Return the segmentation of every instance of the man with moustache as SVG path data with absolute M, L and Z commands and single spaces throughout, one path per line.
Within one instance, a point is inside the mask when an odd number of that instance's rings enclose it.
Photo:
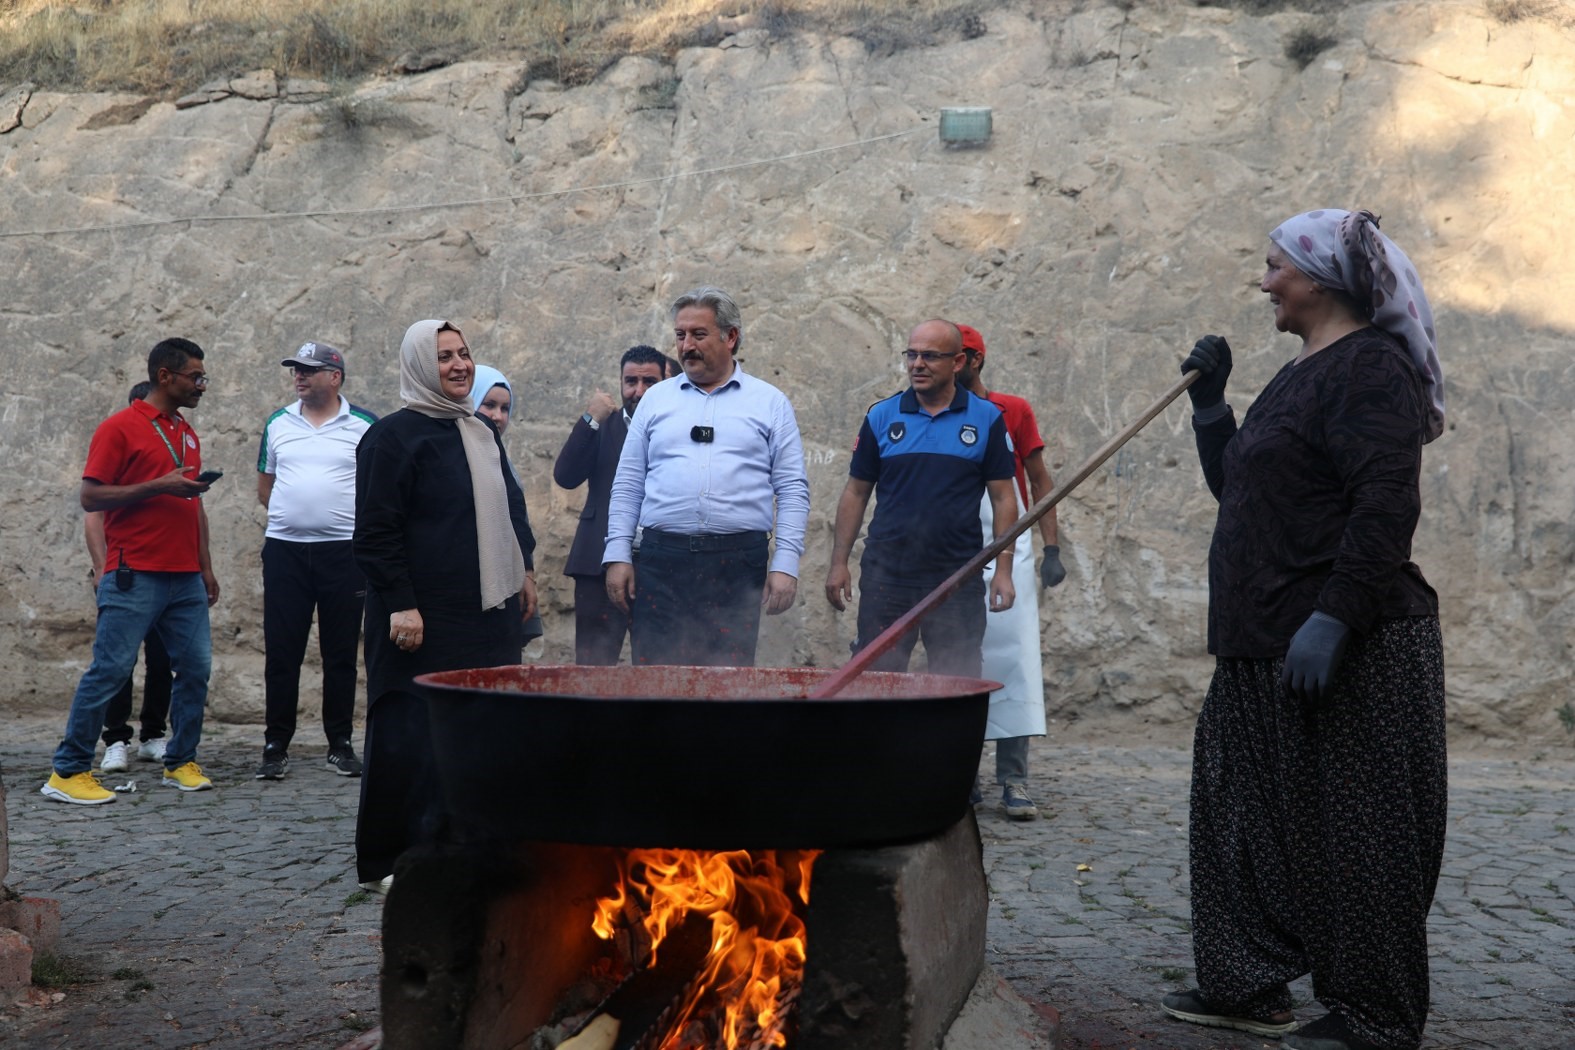
M 301 671 L 315 608 L 322 666 L 322 720 L 327 743 L 326 769 L 344 777 L 360 777 L 363 767 L 352 746 L 358 651 L 366 585 L 354 556 L 356 448 L 376 416 L 350 403 L 341 392 L 346 374 L 343 352 L 326 343 L 310 341 L 280 363 L 291 370 L 298 401 L 273 413 L 265 425 L 258 459 L 257 496 L 269 514 L 263 548 L 265 671 L 265 749 L 255 779 L 280 780 L 290 768 L 288 749 L 296 729 Z
M 573 427 L 554 465 L 553 476 L 559 487 L 571 490 L 589 482 L 585 500 L 564 572 L 574 581 L 576 663 L 583 665 L 616 665 L 629 627 L 629 614 L 614 604 L 608 596 L 602 558 L 606 542 L 610 493 L 631 418 L 646 392 L 673 373 L 668 371 L 669 359 L 652 346 L 638 345 L 629 348 L 620 359 L 621 406 L 607 393 L 598 389 Z
M 742 342 L 741 315 L 730 295 L 715 287 L 701 287 L 676 298 L 671 308 L 676 350 L 685 374 L 655 386 L 645 397 L 631 422 L 612 487 L 604 561 L 608 597 L 617 608 L 631 610 L 631 647 L 635 664 L 754 666 L 760 611 L 779 614 L 793 605 L 809 507 L 809 495 L 800 436 L 792 406 L 779 389 L 745 372 L 734 356 Z M 642 530 L 637 565 L 632 549 L 637 528 Z M 768 549 L 775 524 L 775 552 Z
M 108 564 L 98 586 L 98 614 L 92 662 L 78 683 L 62 741 L 54 754 L 52 773 L 40 792 L 53 800 L 80 805 L 100 805 L 116 800 L 91 772 L 97 738 L 103 727 L 107 705 L 131 673 L 144 636 L 156 629 L 167 650 L 175 677 L 170 704 L 170 734 L 164 757 L 163 783 L 183 791 L 207 790 L 213 786 L 195 760 L 202 729 L 211 664 L 209 607 L 219 599 L 219 585 L 209 559 L 207 521 L 200 498 L 218 474 L 203 471 L 198 436 L 179 411 L 196 407 L 209 383 L 201 347 L 186 338 L 168 338 L 154 345 L 147 360 L 152 392 L 101 423 L 91 441 L 80 490 L 83 510 L 103 513 Z
M 980 551 L 980 500 L 987 492 L 992 506 L 994 536 L 1007 534 L 1017 519 L 1017 498 L 1013 490 L 1015 464 L 1001 411 L 989 401 L 972 395 L 955 382 L 965 360 L 961 334 L 953 323 L 937 319 L 922 323 L 910 333 L 903 355 L 911 387 L 871 406 L 862 424 L 835 517 L 833 552 L 824 590 L 829 603 L 840 612 L 854 594 L 848 564 L 871 494 L 880 493 L 861 560 L 855 653 L 862 649 Z M 875 670 L 906 670 L 915 644 L 923 638 L 930 672 L 975 677 L 980 676 L 986 612 L 986 587 L 981 574 L 968 580 L 870 666 Z M 1012 607 L 1016 593 L 1011 577 L 1012 550 L 997 555 L 997 570 L 988 587 L 988 608 L 999 613 Z

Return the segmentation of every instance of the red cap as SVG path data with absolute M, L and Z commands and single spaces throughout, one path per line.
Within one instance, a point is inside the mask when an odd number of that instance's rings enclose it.
M 986 355 L 985 344 L 981 334 L 975 329 L 967 325 L 959 324 L 956 325 L 962 337 L 962 344 L 964 351 L 975 351 L 982 361 Z

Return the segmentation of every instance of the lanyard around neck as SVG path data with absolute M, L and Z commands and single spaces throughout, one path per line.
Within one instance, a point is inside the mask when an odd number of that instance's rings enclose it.
M 156 417 L 149 419 L 150 424 L 163 442 L 178 470 L 184 470 L 184 445 L 181 454 L 177 455 L 176 450 L 163 430 L 158 424 Z M 180 424 L 176 421 L 176 435 L 178 441 L 180 437 Z

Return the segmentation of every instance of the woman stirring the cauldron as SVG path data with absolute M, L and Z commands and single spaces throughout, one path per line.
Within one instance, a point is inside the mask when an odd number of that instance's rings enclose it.
M 1327 209 L 1294 216 L 1273 231 L 1261 288 L 1274 306 L 1276 328 L 1301 337 L 1301 353 L 1269 382 L 1238 426 L 1223 395 L 1232 360 L 1224 338 L 1204 336 L 1182 366 L 1204 373 L 1190 387 L 1199 457 L 1220 509 L 1210 551 L 1209 650 L 1218 661 L 1195 731 L 1190 833 L 1193 933 L 1198 989 L 1164 996 L 1165 1012 L 1186 1021 L 1277 1036 L 1292 1050 L 1415 1050 L 1430 1006 L 1425 923 L 1441 865 L 1447 807 L 1443 653 L 1435 593 L 1408 557 L 1419 513 L 1422 446 L 1443 431 L 1442 383 L 1430 310 L 1416 271 L 1368 212 Z M 1309 972 L 1327 1014 L 1296 1030 L 1287 982 Z
M 528 573 L 535 544 L 524 502 L 494 426 L 474 415 L 470 395 L 476 369 L 461 331 L 446 321 L 425 320 L 408 328 L 401 347 L 401 410 L 378 420 L 359 443 L 357 458 L 355 555 L 367 581 L 365 647 L 368 694 L 365 767 L 356 836 L 358 881 L 376 884 L 391 874 L 396 857 L 411 845 L 436 837 L 444 822 L 428 725 L 426 694 L 412 680 L 425 672 L 517 664 L 522 646 L 522 620 L 535 612 L 536 594 Z

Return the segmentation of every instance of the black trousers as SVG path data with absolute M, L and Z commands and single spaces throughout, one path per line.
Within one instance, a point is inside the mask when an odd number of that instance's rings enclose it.
M 985 589 L 982 574 L 966 582 L 872 663 L 870 670 L 906 671 L 914 648 L 923 638 L 930 672 L 977 678 L 982 674 L 982 645 L 985 627 Z M 886 580 L 861 571 L 857 620 L 858 636 L 851 649 L 856 654 L 933 590 L 935 585 Z
M 143 649 L 146 674 L 139 720 L 140 726 L 139 739 L 143 742 L 163 737 L 167 728 L 173 680 L 169 656 L 156 631 L 150 631 L 144 638 Z M 132 708 L 133 684 L 130 676 L 110 701 L 105 714 L 105 726 L 102 737 L 105 744 L 128 743 L 133 739 L 133 731 L 129 724 Z
M 317 614 L 323 677 L 322 687 L 324 732 L 330 746 L 351 741 L 357 674 L 356 662 L 365 594 L 365 582 L 353 556 L 351 541 L 304 543 L 267 538 L 263 548 L 265 667 L 265 742 L 269 748 L 288 748 L 296 729 L 301 665 L 305 656 L 314 608 Z
M 1354 639 L 1336 677 L 1333 697 L 1320 706 L 1295 699 L 1280 685 L 1282 659 L 1219 659 L 1199 716 L 1194 742 L 1189 835 L 1194 953 L 1199 989 L 1220 1010 L 1248 1017 L 1292 1008 L 1287 982 L 1311 972 L 1314 997 L 1343 1018 L 1356 1035 L 1387 1050 L 1413 1050 L 1420 1044 L 1430 1004 L 1427 920 L 1441 868 L 1448 820 L 1444 653 L 1436 617 L 1380 620 L 1367 635 Z
M 612 666 L 618 663 L 625 637 L 629 630 L 630 616 L 612 603 L 606 594 L 605 575 L 574 575 L 575 635 L 575 658 L 577 665 Z
M 631 651 L 635 665 L 754 666 L 762 597 L 767 574 L 768 554 L 767 533 L 684 536 L 646 527 L 636 559 L 636 596 L 631 605 Z

